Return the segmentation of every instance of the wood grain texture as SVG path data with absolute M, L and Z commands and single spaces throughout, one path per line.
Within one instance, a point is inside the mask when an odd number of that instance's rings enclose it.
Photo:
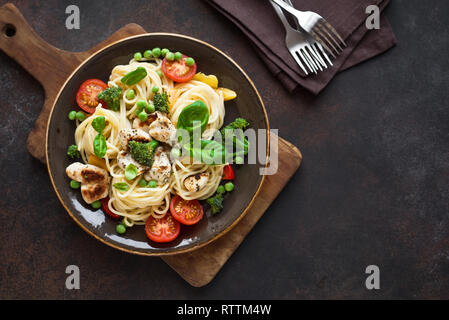
M 260 192 L 254 203 L 240 223 L 236 226 L 227 234 L 210 244 L 193 252 L 164 257 L 162 259 L 170 266 L 184 279 L 193 286 L 200 287 L 207 285 L 216 275 L 242 242 L 250 231 L 282 190 L 287 183 L 300 166 L 302 160 L 302 156 L 300 152 L 295 146 L 281 138 L 279 138 L 278 143 L 279 147 L 277 155 L 279 160 L 279 170 L 275 175 L 267 176 L 263 184 Z M 278 137 L 272 134 L 270 139 L 277 139 Z
M 2 41 L 0 41 L 0 49 L 17 62 L 35 78 L 43 86 L 45 93 L 45 101 L 41 112 L 35 123 L 35 125 L 28 138 L 27 143 L 27 148 L 31 155 L 45 164 L 45 139 L 48 117 L 57 95 L 62 86 L 71 73 L 88 57 L 105 46 L 116 41 L 128 36 L 145 33 L 145 30 L 137 24 L 129 24 L 120 29 L 107 39 L 101 43 L 87 51 L 83 52 L 70 52 L 59 49 L 46 42 L 32 29 L 18 9 L 12 4 L 8 3 L 0 8 L 0 25 L 6 25 L 14 28 L 15 32 L 14 36 L 8 37 L 2 34 Z
M 6 53 L 15 60 L 37 80 L 41 83 L 45 91 L 45 100 L 43 108 L 27 141 L 27 149 L 32 156 L 45 163 L 45 139 L 48 117 L 57 95 L 63 84 L 73 71 L 88 57 L 105 46 L 128 36 L 145 33 L 144 29 L 136 24 L 129 24 L 119 30 L 100 44 L 85 52 L 70 52 L 58 49 L 40 38 L 29 25 L 18 9 L 13 4 L 6 4 L 0 8 L 0 25 L 13 25 L 17 33 L 12 37 L 4 37 L 0 43 L 0 49 Z M 164 257 L 163 260 L 191 285 L 199 288 L 209 283 L 215 276 L 242 242 L 248 233 L 254 226 L 300 165 L 302 158 L 300 151 L 294 146 L 280 137 L 278 154 L 280 171 L 275 175 L 268 176 L 257 199 L 242 221 L 222 238 L 205 247 L 190 253 Z M 278 139 L 276 135 L 272 135 L 271 139 Z

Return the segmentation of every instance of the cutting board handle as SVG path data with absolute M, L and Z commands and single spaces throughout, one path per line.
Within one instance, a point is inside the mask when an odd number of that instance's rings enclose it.
M 47 85 L 50 71 L 52 74 L 51 78 L 61 80 L 65 79 L 73 67 L 74 61 L 70 61 L 70 63 L 66 63 L 66 60 L 71 59 L 78 60 L 76 54 L 61 50 L 51 45 L 38 36 L 34 30 L 32 29 L 18 9 L 12 3 L 8 3 L 0 7 L 0 49 L 17 62 L 37 80 L 41 83 L 46 91 L 50 90 L 55 87 L 54 83 Z
M 94 47 L 84 52 L 70 52 L 59 49 L 51 45 L 37 35 L 17 8 L 12 3 L 8 3 L 0 7 L 0 49 L 17 62 L 37 80 L 41 83 L 45 91 L 45 98 L 44 105 L 40 114 L 35 123 L 35 125 L 27 140 L 27 148 L 31 155 L 45 164 L 45 137 L 48 118 L 52 107 L 59 91 L 66 80 L 75 69 L 86 59 L 92 54 L 110 44 L 129 36 L 145 33 L 145 30 L 139 25 L 132 23 L 123 27 L 101 43 Z

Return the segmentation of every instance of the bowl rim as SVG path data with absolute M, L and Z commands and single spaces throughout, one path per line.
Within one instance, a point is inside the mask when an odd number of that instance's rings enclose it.
M 231 224 L 223 230 L 215 235 L 210 239 L 187 248 L 166 252 L 148 252 L 129 249 L 108 241 L 94 233 L 81 223 L 64 202 L 53 178 L 53 174 L 50 167 L 50 160 L 48 147 L 49 143 L 49 137 L 50 125 L 56 105 L 59 100 L 61 94 L 75 74 L 84 67 L 87 62 L 102 52 L 118 44 L 134 39 L 155 36 L 168 36 L 181 38 L 196 42 L 208 47 L 223 56 L 235 66 L 248 81 L 255 93 L 263 110 L 267 133 L 266 137 L 266 158 L 263 170 L 267 169 L 270 151 L 270 129 L 268 117 L 264 103 L 256 87 L 251 79 L 243 69 L 232 58 L 222 51 L 214 46 L 204 41 L 193 37 L 175 33 L 156 32 L 154 33 L 147 33 L 126 37 L 119 40 L 115 41 L 96 51 L 80 63 L 67 78 L 61 87 L 52 105 L 47 122 L 45 145 L 45 152 L 47 168 L 53 189 L 54 189 L 59 200 L 71 218 L 86 232 L 91 236 L 103 243 L 115 249 L 132 254 L 143 256 L 168 256 L 186 253 L 196 250 L 213 242 L 225 235 L 237 225 L 246 215 L 260 192 L 266 177 L 267 176 L 263 175 L 255 192 L 247 206 Z

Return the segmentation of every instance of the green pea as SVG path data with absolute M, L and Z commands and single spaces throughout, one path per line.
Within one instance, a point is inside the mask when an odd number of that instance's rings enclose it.
M 156 94 L 157 93 L 159 92 L 159 87 L 156 86 L 152 88 L 152 92 Z
M 168 53 L 170 52 L 169 49 L 165 48 L 163 49 L 162 49 L 161 53 L 162 57 L 165 57 L 167 54 Z
M 141 111 L 143 112 L 139 113 L 138 117 L 141 122 L 146 122 L 148 119 L 148 115 L 145 111 Z
M 242 164 L 244 163 L 244 159 L 242 157 L 238 156 L 235 158 L 235 163 L 238 164 Z
M 160 76 L 158 77 L 162 77 L 163 76 L 163 72 L 161 70 L 157 70 L 156 73 Z
M 118 234 L 124 234 L 126 232 L 126 228 L 123 224 L 119 224 L 118 226 L 117 224 L 116 230 Z
M 137 104 L 136 115 L 139 115 L 145 108 L 146 110 L 146 108 L 148 104 L 144 101 L 138 101 Z
M 81 183 L 77 181 L 73 180 L 71 180 L 70 185 L 71 188 L 74 189 L 79 189 L 81 187 Z
M 134 60 L 138 61 L 142 60 L 142 54 L 140 52 L 136 52 L 134 55 Z
M 102 204 L 101 205 L 101 201 L 98 200 L 94 202 L 90 205 L 95 209 L 99 209 L 100 208 Z
M 167 52 L 166 59 L 169 61 L 174 61 L 175 59 L 175 54 L 171 52 L 169 52 L 168 54 Z
M 161 54 L 161 49 L 159 48 L 154 48 L 152 51 L 152 53 L 155 58 L 159 58 Z
M 181 52 L 176 52 L 174 55 L 176 60 L 180 61 L 182 58 L 183 57 Z
M 141 187 L 145 187 L 147 186 L 147 182 L 146 180 L 142 178 L 139 182 L 138 185 Z
M 174 148 L 171 150 L 171 154 L 172 158 L 177 159 L 181 157 L 182 155 L 182 153 L 180 149 L 178 148 Z
M 126 94 L 126 98 L 129 100 L 133 100 L 135 97 L 135 93 L 133 89 L 131 89 L 127 91 Z
M 84 121 L 86 117 L 84 113 L 80 111 L 76 113 L 76 119 L 78 119 L 80 121 Z
M 190 57 L 186 59 L 186 64 L 190 67 L 194 65 L 195 64 L 195 60 L 192 58 Z
M 229 182 L 225 184 L 225 190 L 228 192 L 230 192 L 234 190 L 234 184 L 231 182 Z
M 153 180 L 152 180 L 148 182 L 148 187 L 151 188 L 156 188 L 158 184 L 157 181 Z
M 146 109 L 146 111 L 150 114 L 154 112 L 155 112 L 155 108 L 154 104 L 147 104 Z
M 217 189 L 217 193 L 220 194 L 224 194 L 226 191 L 224 186 L 220 185 Z
M 152 58 L 153 54 L 152 56 L 152 52 L 151 50 L 147 50 L 144 52 L 144 56 L 147 60 L 148 59 Z
M 69 120 L 75 120 L 76 118 L 76 113 L 78 112 L 74 111 L 70 111 L 72 112 L 69 112 L 68 116 Z

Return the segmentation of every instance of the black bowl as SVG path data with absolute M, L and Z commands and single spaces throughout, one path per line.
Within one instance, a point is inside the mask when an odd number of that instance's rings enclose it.
M 53 186 L 60 200 L 72 218 L 86 231 L 97 239 L 117 249 L 141 255 L 166 255 L 190 251 L 214 241 L 232 228 L 245 214 L 253 202 L 261 187 L 264 178 L 259 173 L 260 166 L 245 164 L 236 169 L 235 191 L 226 196 L 223 212 L 213 216 L 208 212 L 199 224 L 192 226 L 182 226 L 180 236 L 173 242 L 166 244 L 158 244 L 147 239 L 143 225 L 128 229 L 125 235 L 118 235 L 115 230 L 117 223 L 104 214 L 102 210 L 93 209 L 83 201 L 79 190 L 72 190 L 69 185 L 69 179 L 64 171 L 71 162 L 66 155 L 67 147 L 74 143 L 75 124 L 67 119 L 67 115 L 76 105 L 75 97 L 78 89 L 86 79 L 97 78 L 107 81 L 111 71 L 116 65 L 129 63 L 134 52 L 142 52 L 149 48 L 160 47 L 182 52 L 194 57 L 201 72 L 208 74 L 214 74 L 219 78 L 220 86 L 232 89 L 238 93 L 238 98 L 232 101 L 226 102 L 226 113 L 225 124 L 239 116 L 248 119 L 254 129 L 269 129 L 268 119 L 262 100 L 251 80 L 235 62 L 221 51 L 206 43 L 193 38 L 174 34 L 154 33 L 130 37 L 114 43 L 99 51 L 87 59 L 68 79 L 59 93 L 49 118 L 46 143 L 46 152 L 48 169 Z M 269 141 L 267 136 L 267 151 Z

